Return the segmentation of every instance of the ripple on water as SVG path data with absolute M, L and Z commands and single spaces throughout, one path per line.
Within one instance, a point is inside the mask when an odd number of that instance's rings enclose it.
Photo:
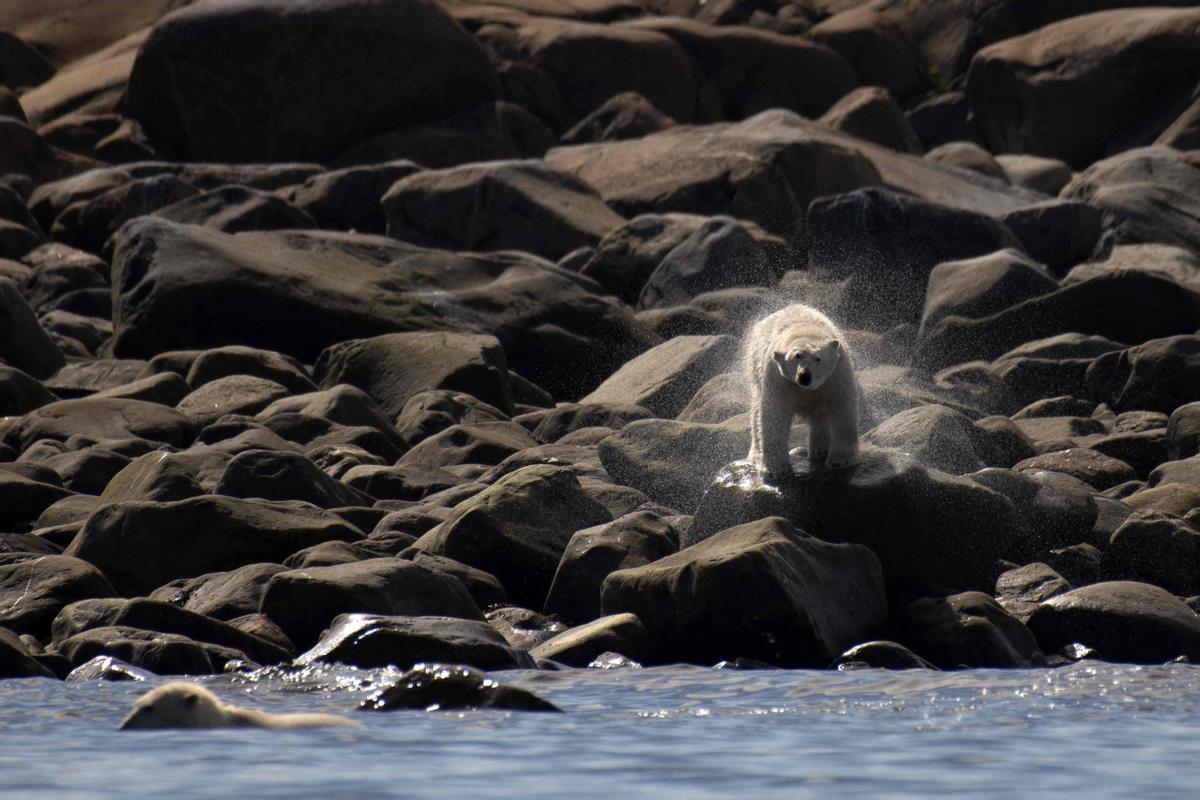
M 1191 792 L 1191 765 L 1200 757 L 1200 669 L 1189 665 L 1121 666 L 1084 662 L 1057 670 L 935 672 L 718 670 L 691 667 L 499 673 L 501 680 L 516 682 L 561 706 L 568 714 L 546 715 L 494 711 L 441 713 L 405 712 L 363 715 L 364 730 L 115 732 L 114 728 L 146 684 L 61 683 L 40 679 L 0 681 L 0 797 L 113 798 L 171 794 L 186 798 L 402 797 L 726 797 L 753 792 L 756 797 L 1095 796 L 1165 795 Z M 357 670 L 316 666 L 297 671 L 274 669 L 202 680 L 227 700 L 278 712 L 310 710 L 349 714 L 362 697 L 400 675 L 396 670 Z

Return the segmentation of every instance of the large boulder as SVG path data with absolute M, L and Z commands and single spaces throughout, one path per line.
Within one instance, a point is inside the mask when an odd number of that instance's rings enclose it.
M 1118 410 L 1148 410 L 1170 413 L 1180 406 L 1200 398 L 1200 336 L 1190 335 L 1155 339 L 1125 350 L 1103 354 L 1092 362 L 1085 375 L 1085 385 L 1088 396 L 1106 402 Z
M 648 213 L 638 215 L 607 233 L 595 247 L 590 259 L 579 269 L 582 274 L 598 282 L 604 289 L 630 304 L 636 304 L 647 280 L 666 256 L 684 242 L 689 240 L 699 228 L 708 222 L 709 218 L 694 214 L 676 213 Z
M 555 260 L 580 247 L 596 244 L 605 234 L 622 223 L 623 219 L 606 206 L 593 189 L 571 174 L 548 166 L 540 160 L 522 161 L 495 161 L 416 173 L 396 182 L 381 200 L 389 236 L 418 245 L 459 250 L 488 251 L 512 249 L 534 253 Z
M 505 101 L 486 103 L 435 122 L 404 126 L 369 138 L 342 154 L 332 163 L 336 166 L 363 165 L 410 160 L 429 168 L 444 168 L 463 164 L 498 160 L 539 158 L 556 143 L 556 138 L 543 121 L 521 105 Z
M 36 378 L 44 379 L 54 374 L 66 363 L 63 353 L 38 322 L 37 317 L 14 281 L 7 277 L 0 277 L 0 359 Z
M 815 200 L 809 207 L 807 215 L 809 270 L 819 276 L 845 282 L 833 312 L 853 326 L 883 329 L 900 322 L 916 322 L 932 269 L 942 262 L 976 257 L 1006 248 L 1021 249 L 1018 239 L 1001 223 L 987 215 L 936 204 L 889 189 L 869 188 Z
M 85 631 L 103 627 L 125 627 L 185 636 L 194 640 L 240 650 L 256 662 L 265 665 L 280 663 L 289 659 L 288 651 L 254 635 L 246 633 L 231 625 L 166 603 L 142 598 L 128 600 L 117 598 L 81 600 L 64 607 L 53 620 L 52 641 L 58 643 Z
M 390 711 L 400 709 L 449 711 L 454 710 L 476 710 L 482 708 L 545 712 L 560 712 L 555 705 L 520 687 L 498 683 L 480 670 L 457 664 L 426 663 L 416 666 L 360 703 L 359 710 L 376 711 Z
M 879 562 L 865 546 L 829 543 L 807 536 L 784 519 L 768 518 L 727 529 L 698 544 L 650 564 L 614 572 L 603 582 L 602 605 L 605 614 L 631 612 L 641 619 L 648 630 L 652 659 L 659 662 L 682 661 L 705 664 L 744 657 L 760 659 L 784 667 L 824 667 L 853 643 L 864 641 L 882 629 L 887 619 L 887 603 Z
M 639 30 L 652 30 L 664 33 L 679 43 L 699 67 L 705 81 L 701 86 L 701 93 L 715 91 L 721 101 L 720 118 L 741 119 L 770 108 L 785 108 L 811 118 L 818 116 L 856 85 L 854 70 L 836 51 L 809 39 L 736 25 L 710 25 L 676 16 L 649 15 L 623 24 Z
M 726 371 L 736 359 L 738 342 L 728 336 L 678 336 L 649 350 L 624 365 L 587 396 L 581 399 L 581 404 L 616 403 L 630 403 L 643 406 L 661 418 L 673 418 L 684 408 L 695 393 L 711 378 Z
M 1181 152 L 1167 147 L 1155 146 L 1134 149 L 1095 163 L 1076 177 L 1062 192 L 1064 197 L 1085 202 L 1100 211 L 1102 224 L 1112 241 L 1120 245 L 1158 243 L 1184 249 L 1187 261 L 1194 267 L 1196 251 L 1200 251 L 1200 161 L 1193 152 Z M 1195 284 L 1195 269 L 1182 268 L 1169 262 L 1182 260 L 1177 253 L 1161 250 L 1133 259 L 1126 258 L 1115 248 L 1108 261 L 1140 261 L 1138 268 L 1169 273 L 1178 280 Z
M 412 562 L 394 558 L 377 558 L 346 564 L 305 568 L 278 573 L 269 579 L 262 594 L 261 611 L 279 626 L 298 647 L 306 649 L 315 644 L 331 621 L 340 614 L 355 612 L 409 616 L 441 616 L 482 621 L 483 616 L 463 584 L 452 577 Z
M 919 154 L 923 151 L 923 147 L 915 131 L 891 92 L 881 86 L 861 86 L 846 94 L 821 116 L 820 122 L 851 135 L 874 142 L 897 151 Z
M 1022 302 L 987 316 L 974 319 L 952 316 L 922 330 L 917 346 L 916 362 L 931 369 L 976 359 L 992 360 L 1023 344 L 1064 333 L 1088 334 L 1133 344 L 1171 335 L 1194 333 L 1200 320 L 1200 292 L 1163 276 L 1148 272 L 1118 270 L 1105 272 Z M 1154 308 L 1154 314 L 1144 313 L 1147 308 Z
M 814 469 L 798 451 L 793 452 L 794 475 L 774 485 L 764 483 L 750 463 L 738 460 L 722 469 L 703 496 L 684 544 L 697 542 L 731 526 L 768 516 L 781 516 L 824 541 L 861 543 L 872 549 L 879 558 L 890 587 L 991 590 L 998 571 L 998 563 L 1012 547 L 1018 523 L 1012 503 L 1007 498 L 968 479 L 924 467 L 912 457 L 900 452 L 863 446 L 860 464 L 848 470 Z
M 953 170 L 839 132 L 781 109 L 774 109 L 737 123 L 676 127 L 635 140 L 556 148 L 545 155 L 548 164 L 573 173 L 595 188 L 609 205 L 626 217 L 644 213 L 684 212 L 708 216 L 727 215 L 754 222 L 769 232 L 800 246 L 805 240 L 805 214 L 812 200 L 883 183 L 935 203 L 987 214 L 999 214 L 1045 198 L 1025 191 L 986 184 L 986 178 Z
M 118 234 L 114 260 L 114 351 L 122 355 L 151 355 L 166 350 L 211 347 L 234 343 L 274 350 L 308 361 L 334 342 L 401 331 L 444 330 L 495 335 L 501 343 L 511 367 L 557 395 L 583 395 L 626 360 L 656 341 L 615 299 L 602 297 L 598 284 L 524 253 L 460 254 L 419 248 L 382 237 L 304 231 L 227 234 L 146 217 L 128 223 Z
M 748 286 L 774 286 L 785 271 L 798 267 L 802 259 L 787 243 L 751 223 L 719 215 L 704 222 L 665 256 L 647 279 L 641 290 L 638 302 L 640 308 L 657 308 L 685 304 L 697 295 L 729 288 Z
M 403 670 L 422 662 L 429 663 L 437 662 L 466 665 L 486 670 L 533 667 L 530 656 L 509 646 L 502 636 L 484 621 L 431 616 L 382 616 L 367 614 L 344 614 L 334 619 L 326 633 L 313 648 L 297 657 L 294 665 L 303 667 L 322 662 L 345 664 L 362 668 L 395 667 Z
M 550 79 L 556 89 L 553 93 L 571 121 L 582 118 L 610 97 L 624 91 L 636 91 L 668 115 L 681 122 L 691 122 L 695 118 L 698 92 L 696 69 L 683 48 L 667 35 L 650 30 L 558 19 L 546 16 L 519 15 L 509 24 L 498 23 L 482 26 L 477 35 L 481 41 L 501 56 L 527 65 Z
M 190 443 L 194 434 L 193 423 L 189 418 L 175 410 L 155 403 L 124 399 L 79 398 L 54 402 L 41 407 L 21 417 L 19 422 L 6 433 L 5 440 L 22 449 L 41 439 L 65 441 L 76 435 L 81 435 L 94 441 L 114 439 L 144 439 L 182 448 Z
M 301 500 L 323 508 L 371 505 L 372 499 L 361 492 L 334 479 L 320 470 L 305 456 L 295 453 L 262 449 L 250 449 L 236 455 L 228 463 L 214 490 L 214 494 L 245 498 L 258 498 L 268 500 Z
M 74 496 L 73 492 L 60 486 L 58 482 L 50 483 L 35 479 L 11 470 L 0 470 L 0 526 L 8 530 L 20 530 L 37 520 L 45 510 L 61 500 Z M 38 477 L 54 478 L 53 473 Z
M 600 462 L 616 481 L 643 491 L 652 499 L 683 512 L 691 511 L 700 500 L 708 484 L 724 465 L 748 452 L 750 441 L 749 429 L 744 425 L 691 423 L 672 420 L 649 419 L 632 422 L 599 443 Z
M 147 593 L 171 580 L 240 567 L 255 562 L 279 562 L 302 548 L 330 540 L 354 541 L 362 538 L 362 534 L 340 518 L 309 505 L 205 496 L 174 502 L 124 502 L 104 506 L 91 515 L 65 553 L 98 566 L 120 592 L 127 594 Z
M 156 215 L 178 223 L 208 226 L 229 233 L 259 230 L 279 230 L 316 228 L 317 224 L 311 216 L 276 195 L 239 185 L 227 185 L 171 204 L 155 211 Z
M 499 82 L 482 49 L 437 4 L 421 0 L 381 3 L 364 0 L 310 0 L 299 4 L 285 0 L 242 0 L 232 3 L 201 3 L 166 16 L 153 27 L 134 64 L 123 104 L 151 135 L 163 139 L 187 160 L 252 161 L 329 158 L 367 134 L 404 124 L 437 119 L 496 97 Z
M 0 364 L 0 417 L 9 416 L 19 416 L 60 399 L 51 392 L 40 382 L 20 369 Z
M 389 418 L 396 418 L 414 395 L 427 390 L 454 390 L 466 393 L 507 413 L 512 413 L 512 389 L 505 356 L 499 342 L 493 336 L 435 332 L 389 334 L 372 338 L 340 342 L 323 351 L 314 366 L 314 377 L 325 387 L 341 384 L 357 385 L 376 401 Z
M 1194 661 L 1200 657 L 1200 617 L 1184 602 L 1160 587 L 1132 581 L 1111 581 L 1085 586 L 1047 600 L 1029 617 L 1029 626 L 1046 652 L 1056 651 L 1069 644 L 1078 643 L 1094 649 L 1106 660 L 1141 663 L 1162 663 L 1183 655 Z
M 679 547 L 679 534 L 667 521 L 650 511 L 636 511 L 604 524 L 581 530 L 573 535 L 561 558 L 545 603 L 546 612 L 570 623 L 581 623 L 601 616 L 601 588 L 606 577 L 616 570 L 645 565 L 676 552 Z
M 1114 10 L 1074 17 L 986 47 L 976 54 L 967 77 L 967 89 L 973 110 L 993 151 L 1057 157 L 1081 168 L 1103 155 L 1119 136 L 1157 110 L 1159 104 L 1190 94 L 1200 76 L 1200 10 L 1150 8 Z
M 1200 594 L 1200 532 L 1182 519 L 1156 511 L 1142 510 L 1130 515 L 1112 535 L 1108 546 L 1103 553 L 1103 566 L 1106 574 L 1115 579 L 1142 581 L 1160 586 L 1177 595 L 1188 596 Z
M 912 603 L 904 612 L 904 624 L 907 642 L 915 652 L 941 668 L 974 667 L 1029 667 L 1041 660 L 1041 652 L 1034 636 L 1023 623 L 1011 615 L 986 593 L 976 591 L 962 593 L 942 598 L 923 598 Z
M 38 557 L 31 555 L 26 559 L 11 561 L 0 566 L 0 625 L 20 634 L 30 634 L 41 639 L 48 637 L 52 621 L 62 608 L 76 601 L 91 598 L 112 597 L 115 593 L 107 579 L 93 566 L 79 559 L 61 555 L 45 555 Z
M 267 583 L 274 575 L 288 570 L 282 564 L 256 563 L 233 570 L 173 581 L 152 593 L 149 599 L 161 601 L 217 620 L 230 621 L 240 617 L 258 612 L 263 591 Z
M 1058 282 L 1041 267 L 1019 251 L 1003 250 L 974 258 L 944 262 L 935 266 L 929 274 L 921 320 L 921 327 L 931 327 L 947 316 L 959 316 L 977 318 L 1001 311 L 1024 300 L 1051 292 L 1059 288 Z
M 455 506 L 447 520 L 420 538 L 414 546 L 426 552 L 447 557 L 490 573 L 500 580 L 512 602 L 525 607 L 541 609 L 560 560 L 574 533 L 610 520 L 612 515 L 584 492 L 571 469 L 546 465 L 534 465 L 510 473 L 482 491 Z
M 38 677 L 51 678 L 55 677 L 53 672 L 41 663 L 31 654 L 24 641 L 14 632 L 5 628 L 0 628 L 0 677 L 7 678 Z

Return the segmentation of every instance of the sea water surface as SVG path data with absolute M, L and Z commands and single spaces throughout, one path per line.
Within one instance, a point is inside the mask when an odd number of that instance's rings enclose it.
M 1086 661 L 1058 669 L 948 672 L 719 670 L 690 667 L 495 673 L 496 678 L 531 689 L 565 709 L 564 715 L 505 711 L 353 713 L 358 700 L 398 672 L 324 668 L 289 674 L 276 671 L 201 679 L 225 701 L 275 712 L 318 711 L 354 714 L 367 728 L 306 730 L 116 731 L 115 727 L 148 684 L 27 680 L 0 681 L 0 798 L 222 798 L 677 798 L 972 797 L 985 798 L 1191 798 L 1200 792 L 1200 666 L 1125 666 Z

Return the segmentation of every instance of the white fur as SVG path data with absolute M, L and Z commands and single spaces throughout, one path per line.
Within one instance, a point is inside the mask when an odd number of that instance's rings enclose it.
M 852 358 L 840 329 L 822 313 L 808 306 L 796 304 L 777 311 L 753 326 L 748 333 L 744 357 L 751 389 L 751 448 L 748 460 L 773 477 L 792 474 L 787 444 L 793 416 L 805 418 L 810 428 L 809 462 L 839 469 L 858 463 L 858 389 L 853 370 Z
M 142 696 L 118 729 L 196 728 L 216 728 L 249 727 L 277 729 L 311 728 L 328 726 L 361 727 L 359 722 L 331 714 L 290 714 L 280 715 L 225 705 L 209 690 L 199 685 L 177 681 L 160 686 Z

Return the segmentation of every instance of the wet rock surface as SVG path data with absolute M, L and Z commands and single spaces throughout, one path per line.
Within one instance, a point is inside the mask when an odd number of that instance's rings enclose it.
M 479 670 L 459 665 L 434 663 L 419 665 L 407 671 L 397 681 L 362 701 L 359 710 L 384 711 L 410 709 L 432 711 L 487 708 L 512 710 L 557 712 L 561 709 L 521 688 L 498 683 Z
M 467 667 L 728 661 L 814 667 L 1030 666 L 1079 644 L 1108 659 L 1152 663 L 1196 652 L 1194 599 L 1200 588 L 1200 164 L 1195 151 L 1200 13 L 1187 4 L 1005 3 L 981 11 L 968 3 L 448 3 L 441 0 L 148 3 L 105 16 L 87 3 L 0 10 L 0 368 L 0 674 L 110 677 L 219 672 L 229 664 L 327 660 L 408 667 L 422 659 L 467 665 L 380 702 L 485 707 L 498 689 Z M 860 382 L 861 463 L 842 471 L 812 467 L 803 447 L 792 452 L 794 475 L 765 481 L 747 461 L 753 410 L 741 360 L 748 326 L 793 301 L 818 306 L 842 327 Z M 797 423 L 788 445 L 809 440 Z

